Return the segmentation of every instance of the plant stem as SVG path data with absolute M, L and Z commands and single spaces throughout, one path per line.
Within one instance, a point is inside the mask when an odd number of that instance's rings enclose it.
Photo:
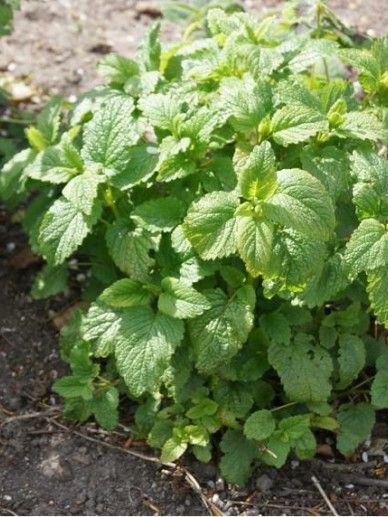
M 290 402 L 280 406 L 276 407 L 272 409 L 271 408 L 271 412 L 273 412 L 281 410 L 286 408 L 291 407 L 298 404 L 298 402 L 297 402 L 293 401 L 295 402 Z

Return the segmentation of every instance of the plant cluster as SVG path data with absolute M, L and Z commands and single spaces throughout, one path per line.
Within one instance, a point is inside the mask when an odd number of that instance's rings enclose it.
M 388 326 L 388 162 L 385 156 L 388 137 L 388 37 L 357 43 L 351 32 L 320 2 L 303 11 L 294 3 L 287 4 L 283 15 L 276 12 L 258 20 L 232 6 L 229 14 L 220 8 L 210 9 L 179 43 L 161 49 L 159 22 L 152 26 L 135 60 L 109 54 L 100 61 L 99 71 L 108 83 L 80 97 L 73 106 L 54 98 L 26 133 L 31 147 L 17 154 L 4 168 L 0 177 L 1 196 L 10 206 L 28 198 L 23 221 L 32 249 L 47 261 L 31 289 L 35 299 L 65 291 L 75 255 L 89 272 L 83 298 L 91 303 L 87 311 L 78 311 L 60 335 L 62 354 L 73 372 L 55 383 L 54 390 L 65 399 L 65 416 L 83 422 L 93 415 L 99 424 L 111 430 L 118 422 L 118 406 L 133 408 L 125 400 L 136 401 L 135 423 L 138 435 L 162 451 L 162 461 L 174 461 L 187 450 L 206 463 L 219 443 L 221 472 L 229 482 L 244 484 L 257 461 L 280 468 L 291 452 L 301 459 L 315 456 L 317 431 L 333 433 L 340 453 L 349 457 L 373 430 L 376 409 L 388 408 L 388 351 L 384 326 Z

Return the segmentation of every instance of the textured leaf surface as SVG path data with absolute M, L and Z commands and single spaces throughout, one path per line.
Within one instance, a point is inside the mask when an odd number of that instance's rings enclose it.
M 233 299 L 229 300 L 223 292 L 219 289 L 205 293 L 212 307 L 190 323 L 190 334 L 197 356 L 197 368 L 202 371 L 210 371 L 224 364 L 236 354 L 246 340 L 253 323 L 252 304 L 252 292 L 242 287 Z
M 158 300 L 158 307 L 160 311 L 166 314 L 179 319 L 193 318 L 200 315 L 206 310 L 210 309 L 211 305 L 207 298 L 193 288 L 182 283 L 177 279 L 167 277 L 163 279 L 161 284 L 163 291 Z
M 224 454 L 221 459 L 220 466 L 222 474 L 229 483 L 234 483 L 244 485 L 248 479 L 251 473 L 253 460 L 257 456 L 258 450 L 257 445 L 251 440 L 246 439 L 240 431 L 236 430 L 228 430 L 223 436 L 221 443 L 221 449 Z
M 313 342 L 312 337 L 304 334 L 298 334 L 291 344 L 287 346 L 276 343 L 272 343 L 270 347 L 268 356 L 270 364 L 273 366 L 279 375 L 286 393 L 291 400 L 301 402 L 325 402 L 331 393 L 331 386 L 330 377 L 333 368 L 332 361 L 328 352 L 317 344 Z
M 160 380 L 161 376 L 168 366 L 174 350 L 182 340 L 184 330 L 183 323 L 164 314 L 154 313 L 149 307 L 134 307 L 127 310 L 124 321 L 120 324 L 120 332 L 125 338 L 116 343 L 115 352 L 118 369 L 133 396 L 139 396 L 148 391 L 152 392 Z
M 320 113 L 308 107 L 296 106 L 285 106 L 275 113 L 272 120 L 272 135 L 275 142 L 281 145 L 286 146 L 290 144 L 296 144 L 307 140 L 321 131 L 328 130 L 328 123 L 325 117 Z
M 190 241 L 201 257 L 208 260 L 228 256 L 236 251 L 236 237 L 235 232 L 236 221 L 234 217 L 234 213 L 238 205 L 238 201 L 235 193 L 215 192 L 206 195 L 192 205 L 189 210 L 183 225 L 185 235 Z
M 267 410 L 261 410 L 252 413 L 246 421 L 244 427 L 244 433 L 247 438 L 259 441 L 269 438 L 274 431 L 276 426 L 276 422 L 273 416 L 271 411 Z
M 259 275 L 265 270 L 270 259 L 272 250 L 273 230 L 272 225 L 258 219 L 251 217 L 244 217 L 242 216 L 237 218 L 237 248 L 240 255 L 243 260 L 248 271 L 254 278 Z
M 333 230 L 335 222 L 333 206 L 328 194 L 320 182 L 308 173 L 300 169 L 291 169 L 287 170 L 281 170 L 277 174 L 278 187 L 273 197 L 264 203 L 264 211 L 270 219 L 287 227 L 291 227 L 305 235 L 315 238 L 327 239 Z
M 99 206 L 96 206 L 91 214 L 87 215 L 78 210 L 71 202 L 64 198 L 58 198 L 50 208 L 44 217 L 39 230 L 39 246 L 41 252 L 49 264 L 54 265 L 59 265 L 74 252 L 80 246 L 87 235 L 91 230 L 99 215 Z
M 370 434 L 375 423 L 375 412 L 370 404 L 361 402 L 357 404 L 341 406 L 337 415 L 337 419 L 339 424 L 339 428 L 337 436 L 337 449 L 345 456 L 350 456 L 356 449 Z

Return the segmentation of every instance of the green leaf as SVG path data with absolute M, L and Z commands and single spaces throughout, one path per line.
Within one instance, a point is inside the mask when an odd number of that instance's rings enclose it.
M 247 286 L 239 289 L 231 300 L 219 289 L 206 292 L 206 297 L 211 304 L 211 308 L 189 323 L 190 335 L 197 357 L 197 366 L 200 371 L 208 372 L 223 365 L 235 355 L 246 340 L 253 324 L 252 301 L 253 289 Z
M 362 140 L 367 139 L 374 141 L 379 141 L 386 142 L 388 138 L 388 132 L 381 121 L 372 113 L 358 111 L 346 113 L 343 116 L 344 121 L 337 130 L 337 133 L 341 136 L 349 138 L 357 138 Z
M 275 112 L 272 121 L 272 136 L 275 142 L 283 146 L 287 146 L 291 144 L 296 144 L 308 140 L 319 132 L 328 130 L 328 123 L 326 118 L 320 113 L 308 107 L 296 106 L 286 106 Z
M 103 181 L 102 177 L 96 174 L 96 172 L 92 170 L 86 170 L 86 171 L 70 180 L 62 191 L 63 196 L 75 206 L 78 210 L 86 215 L 90 215 L 93 210 L 97 196 L 99 184 Z
M 260 145 L 254 147 L 251 153 L 247 156 L 245 160 L 239 160 L 237 169 L 238 177 L 238 183 L 241 195 L 247 199 L 265 199 L 271 195 L 276 190 L 275 159 L 275 155 L 269 142 L 264 142 Z
M 362 402 L 357 404 L 344 405 L 340 407 L 337 416 L 339 427 L 337 438 L 337 449 L 345 456 L 351 456 L 359 445 L 368 437 L 372 430 L 375 423 L 375 412 L 370 404 Z
M 155 127 L 170 130 L 172 133 L 174 129 L 174 122 L 178 119 L 181 112 L 181 103 L 179 99 L 171 93 L 169 94 L 163 94 L 160 93 L 149 95 L 140 99 L 139 103 L 139 107 L 150 124 Z
M 316 276 L 320 272 L 327 254 L 326 247 L 323 242 L 304 235 L 293 230 L 282 230 L 276 234 L 273 242 L 272 253 L 265 272 L 264 277 L 271 282 L 278 282 L 278 287 L 281 291 L 283 288 L 298 292 L 305 288 L 307 283 Z
M 274 195 L 268 200 L 263 203 L 264 214 L 270 219 L 286 227 L 292 228 L 307 236 L 314 238 L 328 239 L 334 228 L 335 222 L 333 205 L 328 194 L 320 182 L 315 178 L 306 172 L 300 169 L 280 170 L 277 174 L 278 187 Z
M 128 278 L 124 278 L 116 282 L 103 291 L 99 298 L 104 303 L 112 307 L 130 307 L 140 305 L 148 305 L 150 298 L 150 293 L 143 286 L 140 282 Z
M 130 217 L 151 232 L 163 231 L 161 232 L 169 232 L 179 225 L 185 213 L 186 205 L 180 200 L 173 197 L 165 197 L 163 198 L 153 199 L 137 206 Z
M 227 78 L 222 81 L 218 100 L 217 104 L 224 117 L 230 119 L 231 126 L 237 131 L 248 131 L 256 128 L 264 117 L 266 113 L 270 108 L 272 103 L 270 85 L 264 82 L 257 82 L 247 74 L 243 79 Z
M 368 281 L 367 290 L 372 310 L 377 317 L 378 321 L 387 327 L 388 325 L 388 300 L 387 296 L 388 288 L 388 271 L 386 267 L 368 273 Z
M 258 458 L 264 463 L 270 466 L 273 466 L 277 468 L 281 468 L 286 462 L 289 453 L 291 448 L 290 441 L 284 440 L 282 431 L 277 431 L 273 433 L 268 442 L 264 451 L 260 452 Z
M 82 338 L 87 341 L 95 341 L 95 348 L 94 352 L 97 357 L 106 357 L 113 352 L 115 344 L 120 328 L 120 319 L 121 313 L 114 310 L 100 302 L 96 302 L 91 305 L 86 317 L 82 320 L 81 332 Z
M 279 429 L 282 433 L 284 441 L 291 441 L 291 442 L 300 438 L 309 430 L 310 424 L 310 414 L 304 415 L 297 415 L 282 419 L 279 424 Z
M 189 240 L 202 258 L 207 260 L 225 257 L 232 254 L 236 251 L 236 230 L 235 232 L 236 221 L 234 213 L 238 205 L 238 201 L 237 197 L 234 193 L 220 192 L 214 192 L 204 196 L 194 203 L 190 207 L 183 225 L 184 234 Z
M 65 398 L 81 398 L 87 401 L 92 399 L 93 394 L 92 391 L 92 387 L 90 383 L 86 383 L 82 381 L 77 377 L 73 376 L 66 376 L 61 378 L 55 382 L 52 389 L 61 396 Z
M 291 344 L 287 346 L 273 342 L 270 347 L 268 353 L 268 358 L 270 363 L 276 370 L 280 378 L 287 396 L 293 401 L 302 402 L 325 402 L 329 396 L 332 390 L 330 379 L 333 367 L 331 358 L 327 351 L 314 342 L 312 336 L 304 334 L 297 334 Z
M 115 263 L 120 269 L 134 280 L 145 281 L 149 279 L 149 272 L 154 264 L 154 259 L 149 256 L 150 251 L 155 247 L 153 242 L 149 233 L 141 228 L 136 228 L 130 231 L 130 226 L 123 220 L 116 220 L 108 229 L 106 235 L 106 240 L 109 252 Z
M 77 150 L 68 138 L 62 138 L 61 142 L 55 146 L 49 147 L 37 155 L 35 159 L 27 169 L 26 174 L 31 178 L 44 182 L 55 184 L 59 184 L 67 182 L 81 171 L 83 166 L 82 160 Z
M 347 156 L 345 152 L 332 146 L 328 146 L 318 150 L 314 147 L 307 148 L 302 151 L 301 158 L 303 169 L 311 174 L 323 184 L 333 201 L 337 200 L 339 196 L 349 188 L 350 181 L 349 166 Z
M 268 263 L 270 260 L 272 251 L 273 227 L 269 224 L 257 218 L 251 217 L 242 217 L 237 217 L 237 229 L 236 233 L 237 241 L 237 248 L 240 255 L 245 264 L 246 268 L 252 277 L 256 277 L 266 271 Z
M 161 459 L 162 463 L 170 463 L 175 461 L 182 456 L 187 449 L 188 445 L 188 441 L 183 441 L 181 437 L 174 434 L 171 438 L 166 441 L 162 448 Z
M 301 460 L 306 460 L 311 459 L 315 456 L 317 449 L 317 444 L 315 436 L 309 428 L 302 436 L 294 441 L 295 452 L 297 457 Z
M 351 334 L 342 334 L 339 338 L 339 355 L 338 359 L 339 369 L 339 383 L 338 387 L 342 389 L 346 387 L 354 381 L 365 366 L 366 358 L 366 353 L 364 343 L 359 337 Z
M 180 319 L 193 318 L 200 315 L 206 310 L 210 309 L 211 305 L 204 296 L 194 289 L 182 283 L 178 279 L 167 277 L 162 280 L 161 286 L 163 291 L 158 300 L 158 307 L 160 311 L 170 316 Z
M 147 181 L 151 177 L 155 170 L 158 162 L 158 151 L 157 147 L 151 144 L 140 144 L 128 148 L 126 155 L 128 160 L 127 165 L 120 173 L 114 175 L 110 178 L 113 186 L 125 191 L 136 185 Z
M 388 408 L 388 356 L 387 351 L 380 356 L 376 362 L 377 373 L 372 383 L 371 388 L 371 402 L 373 406 L 379 409 L 384 409 Z
M 161 56 L 160 31 L 160 27 L 161 25 L 159 21 L 152 24 L 146 35 L 140 48 L 140 56 L 142 63 L 144 67 L 147 71 L 159 70 L 160 66 Z
M 182 322 L 163 314 L 155 314 L 149 307 L 135 307 L 127 309 L 125 318 L 121 325 L 120 331 L 124 338 L 116 343 L 115 352 L 117 367 L 131 393 L 137 397 L 148 391 L 152 392 L 160 381 L 162 375 L 168 366 L 175 349 L 183 339 L 184 327 Z
M 53 267 L 49 265 L 45 265 L 35 278 L 31 291 L 32 298 L 37 300 L 46 298 L 65 291 L 67 287 L 68 275 L 68 268 L 62 265 Z
M 40 251 L 49 264 L 53 266 L 62 264 L 68 257 L 72 255 L 82 243 L 96 222 L 100 213 L 100 205 L 95 205 L 91 214 L 87 215 L 78 210 L 71 202 L 64 198 L 58 198 L 51 206 L 43 218 L 39 231 L 39 247 Z
M 129 160 L 127 149 L 131 146 L 136 144 L 138 139 L 137 130 L 132 114 L 134 107 L 133 101 L 130 96 L 125 96 L 120 94 L 107 99 L 100 109 L 96 111 L 91 121 L 86 124 L 84 132 L 84 137 L 82 151 L 82 157 L 88 165 L 95 164 L 99 164 L 118 173 L 126 169 Z
M 273 416 L 271 411 L 264 409 L 251 414 L 244 424 L 244 433 L 247 438 L 253 440 L 262 441 L 270 437 L 275 430 L 276 422 Z
M 291 335 L 291 329 L 290 324 L 287 318 L 282 314 L 278 312 L 274 312 L 269 314 L 263 314 L 260 318 L 260 326 L 264 331 L 270 340 L 272 340 L 277 343 L 287 345 L 290 343 Z
M 13 201 L 18 202 L 18 194 L 23 193 L 26 179 L 26 168 L 35 156 L 35 152 L 29 149 L 26 149 L 16 154 L 13 158 L 4 165 L 0 173 L 0 195 L 1 199 L 12 204 Z
M 370 271 L 385 267 L 388 263 L 388 233 L 384 225 L 375 219 L 371 218 L 362 221 L 358 227 L 352 234 L 347 244 L 344 259 L 349 268 L 349 275 L 354 279 L 361 271 Z
M 118 423 L 118 415 L 119 393 L 117 389 L 113 386 L 106 389 L 97 391 L 94 395 L 91 404 L 91 409 L 99 425 L 108 430 L 114 429 Z
M 45 141 L 48 145 L 55 143 L 58 137 L 60 126 L 62 104 L 63 102 L 60 97 L 53 97 L 47 104 L 42 111 L 37 117 L 36 126 L 38 130 L 43 137 Z
M 253 462 L 258 452 L 258 448 L 254 441 L 246 439 L 240 431 L 228 429 L 224 434 L 220 445 L 221 449 L 224 454 L 221 459 L 220 464 L 221 473 L 228 483 L 235 483 L 243 486 L 247 481 L 252 472 L 253 466 Z
M 128 79 L 139 74 L 139 67 L 136 62 L 121 55 L 111 53 L 102 57 L 98 63 L 98 73 L 111 83 L 116 85 L 123 86 Z

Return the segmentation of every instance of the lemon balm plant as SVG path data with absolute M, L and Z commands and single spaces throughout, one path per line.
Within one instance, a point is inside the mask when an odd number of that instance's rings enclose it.
M 73 107 L 54 98 L 27 132 L 30 145 L 3 168 L 0 178 L 1 197 L 11 206 L 24 199 L 29 200 L 23 223 L 33 249 L 47 261 L 31 290 L 37 299 L 65 290 L 71 257 L 76 253 L 91 270 L 83 296 L 91 304 L 87 310 L 78 312 L 60 334 L 62 353 L 72 372 L 55 383 L 54 390 L 64 398 L 64 416 L 82 422 L 93 416 L 99 424 L 111 430 L 117 424 L 119 399 L 125 412 L 127 398 L 136 402 L 136 433 L 161 451 L 162 461 L 174 461 L 189 449 L 200 461 L 210 462 L 214 449 L 221 449 L 220 469 L 229 482 L 244 484 L 258 461 L 280 468 L 291 453 L 302 459 L 315 455 L 317 429 L 335 434 L 339 452 L 350 456 L 373 429 L 376 410 L 388 407 L 388 349 L 384 332 L 388 322 L 388 162 L 386 158 L 388 91 L 388 37 L 356 43 L 351 33 L 321 2 L 302 10 L 292 2 L 283 11 L 257 19 L 238 10 L 206 9 L 206 15 L 180 42 L 162 49 L 158 23 L 152 26 L 135 60 L 107 54 L 98 65 L 108 84 L 81 96 Z

